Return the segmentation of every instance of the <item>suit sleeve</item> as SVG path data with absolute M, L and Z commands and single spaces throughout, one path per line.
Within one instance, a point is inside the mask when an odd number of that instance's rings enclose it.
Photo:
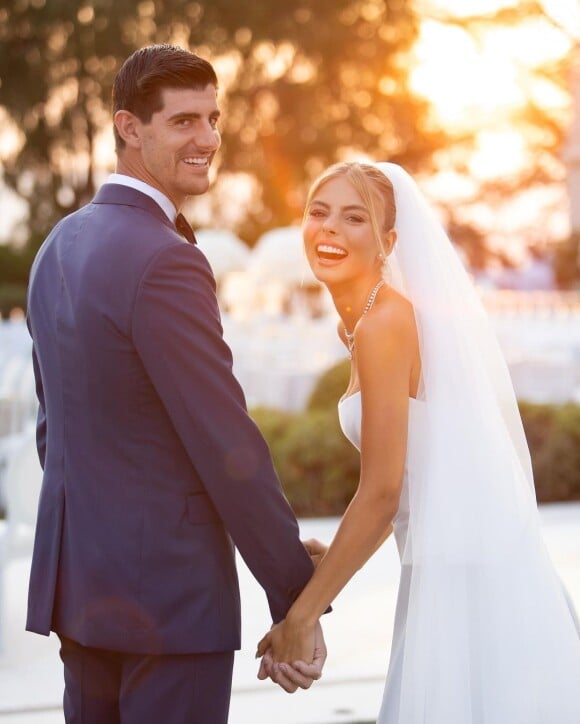
M 240 553 L 267 595 L 273 620 L 281 620 L 312 574 L 312 563 L 299 538 L 297 522 L 280 486 L 266 443 L 248 414 L 243 393 L 232 372 L 232 354 L 224 341 L 215 292 L 215 283 L 208 262 L 199 250 L 185 243 L 180 243 L 164 249 L 150 262 L 137 291 L 132 328 L 134 344 L 199 477 Z

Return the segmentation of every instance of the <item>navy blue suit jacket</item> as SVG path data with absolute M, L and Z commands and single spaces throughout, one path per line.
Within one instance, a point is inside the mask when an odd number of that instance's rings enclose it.
M 91 203 L 59 222 L 42 246 L 30 274 L 28 323 L 33 340 L 35 373 L 39 400 L 38 449 L 44 470 L 30 580 L 27 628 L 46 635 L 53 630 L 84 645 L 137 653 L 179 653 L 232 650 L 240 646 L 239 592 L 234 557 L 234 544 L 266 592 L 274 622 L 282 618 L 313 572 L 310 559 L 299 540 L 296 520 L 283 494 L 263 438 L 248 415 L 243 394 L 232 372 L 231 352 L 223 340 L 212 272 L 203 253 L 180 236 L 157 204 L 146 195 L 122 185 L 105 184 Z

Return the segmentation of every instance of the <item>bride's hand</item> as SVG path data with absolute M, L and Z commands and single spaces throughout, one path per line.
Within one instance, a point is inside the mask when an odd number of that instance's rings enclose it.
M 322 559 L 326 554 L 328 547 L 324 544 L 316 539 L 309 539 L 302 542 L 307 551 L 310 556 L 315 567 L 319 564 Z
M 307 624 L 295 621 L 288 617 L 281 622 L 274 625 L 258 644 L 256 657 L 262 657 L 267 650 L 271 648 L 271 654 L 275 663 L 287 663 L 292 664 L 297 661 L 302 661 L 308 664 L 312 664 L 314 657 L 316 624 Z
M 258 679 L 264 680 L 269 677 L 288 693 L 293 693 L 299 688 L 308 689 L 314 681 L 320 679 L 327 655 L 327 651 L 320 621 L 318 621 L 315 628 L 315 646 L 312 664 L 308 664 L 302 661 L 294 662 L 292 666 L 286 663 L 274 663 L 270 648 L 266 651 L 260 663 L 258 674 Z

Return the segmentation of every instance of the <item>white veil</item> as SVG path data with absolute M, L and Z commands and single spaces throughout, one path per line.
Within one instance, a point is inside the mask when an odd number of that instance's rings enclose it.
M 386 694 L 398 696 L 396 724 L 530 724 L 545 722 L 580 723 L 580 643 L 572 613 L 541 537 L 529 452 L 507 366 L 477 293 L 443 229 L 410 175 L 393 163 L 379 163 L 375 166 L 391 180 L 395 192 L 397 244 L 389 259 L 390 283 L 413 303 L 419 336 L 422 365 L 421 404 L 423 421 L 419 455 L 409 476 L 409 520 L 406 544 L 402 553 L 403 574 L 408 576 L 408 600 L 401 682 L 395 691 Z

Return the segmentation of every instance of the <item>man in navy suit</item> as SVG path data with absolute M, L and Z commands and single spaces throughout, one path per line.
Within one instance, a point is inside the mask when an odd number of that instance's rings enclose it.
M 234 650 L 240 647 L 240 604 L 234 552 L 236 546 L 266 593 L 274 623 L 282 619 L 312 573 L 312 561 L 299 539 L 296 520 L 282 492 L 266 444 L 248 415 L 243 394 L 232 373 L 231 352 L 223 340 L 212 272 L 189 227 L 178 212 L 187 197 L 207 191 L 209 168 L 220 143 L 215 73 L 209 62 L 173 46 L 152 46 L 133 53 L 117 74 L 113 99 L 118 168 L 89 204 L 59 222 L 42 246 L 31 270 L 28 313 L 39 402 L 38 449 L 44 471 L 30 581 L 27 629 L 46 635 L 52 630 L 59 634 L 65 675 L 64 709 L 67 722 L 89 724 L 220 724 L 227 721 Z M 305 659 L 312 661 L 312 678 L 317 678 L 326 654 L 319 625 L 305 636 Z M 286 679 L 274 666 L 276 680 L 290 691 L 312 679 Z

